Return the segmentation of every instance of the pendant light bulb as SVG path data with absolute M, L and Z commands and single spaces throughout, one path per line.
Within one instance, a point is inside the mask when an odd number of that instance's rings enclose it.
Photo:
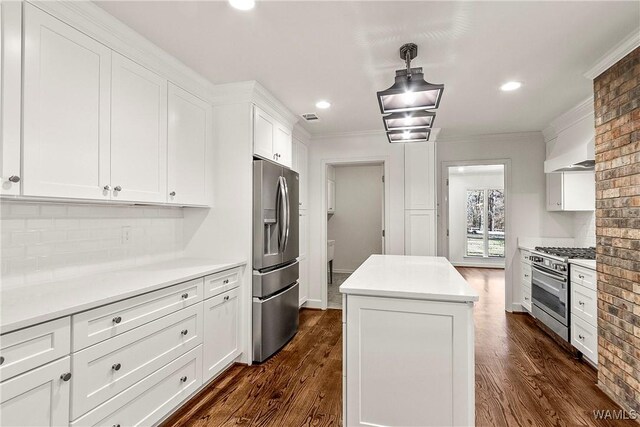
M 403 100 L 407 105 L 411 106 L 415 103 L 416 99 L 416 94 L 413 92 L 409 90 L 403 94 Z

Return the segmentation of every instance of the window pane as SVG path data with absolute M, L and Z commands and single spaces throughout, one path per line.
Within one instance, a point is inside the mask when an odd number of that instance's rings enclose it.
M 488 245 L 488 256 L 493 257 L 504 257 L 505 231 L 505 217 L 504 194 L 503 190 L 493 189 L 495 190 L 488 190 L 487 199 L 487 215 Z
M 484 226 L 483 222 L 484 212 L 484 190 L 467 190 L 467 205 L 466 220 L 467 224 L 466 229 L 467 236 L 466 243 L 466 255 L 484 257 Z

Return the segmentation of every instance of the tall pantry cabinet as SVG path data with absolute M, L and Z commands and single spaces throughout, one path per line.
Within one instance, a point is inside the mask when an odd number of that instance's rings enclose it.
M 435 189 L 436 177 L 435 142 L 429 142 L 418 144 L 405 144 L 405 255 L 436 256 L 436 223 L 437 219 Z
M 299 173 L 299 246 L 300 250 L 299 255 L 299 287 L 300 291 L 299 296 L 299 305 L 301 306 L 307 301 L 309 292 L 309 262 L 308 258 L 309 246 L 309 227 L 308 204 L 308 147 L 301 139 L 294 137 L 293 142 L 293 170 Z

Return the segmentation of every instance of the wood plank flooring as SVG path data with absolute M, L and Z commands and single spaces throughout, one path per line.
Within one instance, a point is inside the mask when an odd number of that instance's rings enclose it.
M 476 338 L 476 422 L 478 426 L 621 426 L 638 425 L 634 422 L 594 420 L 592 410 L 619 408 L 596 387 L 596 372 L 561 349 L 537 327 L 528 315 L 504 313 L 504 271 L 491 269 L 459 268 L 460 272 L 481 295 L 475 310 Z M 278 354 L 264 364 L 253 366 L 235 365 L 165 423 L 165 427 L 174 426 L 342 426 L 342 349 L 341 310 L 322 311 L 303 309 L 300 314 L 300 330 L 296 337 Z

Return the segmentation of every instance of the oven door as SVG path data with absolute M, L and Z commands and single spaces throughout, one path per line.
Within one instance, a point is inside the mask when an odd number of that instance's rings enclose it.
M 533 265 L 532 268 L 532 295 L 533 303 L 565 326 L 569 326 L 568 280 L 567 277 L 556 272 Z

